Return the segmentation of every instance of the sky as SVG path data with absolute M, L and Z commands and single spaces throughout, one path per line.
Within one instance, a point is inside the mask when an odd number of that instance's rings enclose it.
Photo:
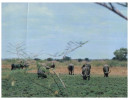
M 74 59 L 80 58 L 99 59 L 112 59 L 114 56 L 113 52 L 118 49 L 123 48 L 127 48 L 127 21 L 105 8 L 99 5 L 92 3 L 2 3 L 2 59 L 9 58 L 17 58 L 17 55 L 13 54 L 14 49 L 10 44 L 16 45 L 19 43 L 24 43 L 24 48 L 25 46 L 26 51 L 33 55 L 41 53 L 37 58 L 45 59 L 52 56 L 46 54 L 54 54 L 58 52 L 63 52 L 66 48 L 68 42 L 71 41 L 78 42 L 82 41 L 83 42 L 87 41 L 89 42 L 72 52 L 66 55 Z M 123 14 L 127 16 L 127 8 L 114 4 Z M 57 58 L 62 58 L 61 56 Z

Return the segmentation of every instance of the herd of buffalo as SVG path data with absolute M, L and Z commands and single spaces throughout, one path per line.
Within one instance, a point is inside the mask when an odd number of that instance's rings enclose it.
M 90 79 L 91 65 L 89 64 L 85 64 L 81 67 L 82 69 L 82 74 L 81 74 L 84 80 L 88 79 L 89 81 Z M 109 67 L 106 63 L 103 68 L 104 76 L 104 77 L 108 77 L 109 72 L 110 74 Z M 68 70 L 70 75 L 74 75 L 74 65 L 73 64 L 69 64 L 68 66 Z
M 85 64 L 81 67 L 82 69 L 82 74 L 81 74 L 83 78 L 83 80 L 90 80 L 91 65 L 89 64 Z M 25 67 L 26 69 L 29 65 L 25 63 L 26 64 L 20 63 L 22 64 L 12 64 L 11 66 L 11 70 L 19 69 L 23 69 Z M 109 67 L 106 63 L 103 67 L 104 77 L 108 77 L 109 73 L 110 73 L 109 68 Z M 44 71 L 39 68 L 38 67 L 37 73 L 39 79 L 39 77 L 46 78 L 47 78 L 47 76 Z M 73 64 L 69 64 L 68 67 L 69 75 L 74 75 L 74 65 Z M 46 69 L 55 68 L 55 64 L 54 63 L 50 66 L 46 66 Z
M 17 69 L 21 69 L 29 67 L 30 66 L 26 63 L 20 62 L 20 64 L 12 64 L 11 66 L 11 70 Z

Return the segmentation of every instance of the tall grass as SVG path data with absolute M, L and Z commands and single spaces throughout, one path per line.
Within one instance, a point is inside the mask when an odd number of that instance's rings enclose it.
M 101 61 L 91 61 L 92 66 L 98 66 L 96 67 L 100 66 L 104 66 L 102 65 L 107 64 L 111 66 L 112 67 L 127 67 L 127 61 L 123 61 L 111 60 L 103 60 Z
M 84 65 L 82 64 L 90 63 L 88 64 L 92 64 L 90 65 L 95 67 L 104 66 L 106 64 L 107 64 L 111 67 L 127 67 L 127 61 L 123 61 L 111 60 L 94 60 L 87 62 L 84 61 L 80 62 L 79 62 L 75 60 L 69 60 L 71 61 L 59 62 L 54 63 L 58 66 L 64 67 L 67 66 L 65 67 L 69 66 L 67 65 L 71 63 L 75 65 L 75 66 L 79 66 L 80 67 Z

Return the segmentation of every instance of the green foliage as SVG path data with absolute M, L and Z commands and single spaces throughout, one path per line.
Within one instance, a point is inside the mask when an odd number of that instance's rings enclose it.
M 78 62 L 81 62 L 83 60 L 80 58 L 79 57 Z
M 63 59 L 55 59 L 55 61 L 59 62 L 63 62 Z
M 53 61 L 53 58 L 47 58 L 47 61 Z
M 112 59 L 117 60 L 121 60 L 119 61 L 127 60 L 127 48 L 120 48 L 120 49 L 115 51 L 114 53 L 115 57 Z
M 36 58 L 34 58 L 34 60 L 39 61 L 42 59 Z
M 45 73 L 45 74 L 49 72 L 49 69 L 46 69 L 46 67 L 42 65 L 37 61 L 36 63 L 37 67 L 37 69 L 39 69 Z
M 86 58 L 83 60 L 88 61 L 89 61 L 89 58 Z
M 2 80 L 2 96 L 5 97 L 55 97 L 55 96 L 57 97 L 62 96 L 59 92 L 58 88 L 57 87 L 57 86 L 52 78 L 53 77 L 47 76 L 49 77 L 44 79 L 38 78 L 37 79 L 37 74 L 29 74 L 29 73 L 25 75 L 23 72 L 16 70 L 16 71 L 12 73 L 12 71 L 9 76 L 10 77 L 7 77 L 3 79 Z M 62 89 L 63 89 L 60 83 L 58 83 L 61 88 Z M 58 93 L 58 94 L 54 92 L 57 91 Z M 56 75 L 52 76 L 55 77 L 55 76 Z
M 36 61 L 37 69 L 41 67 L 41 66 L 38 61 Z
M 106 78 L 99 76 L 95 76 L 91 77 L 90 81 L 82 80 L 82 77 L 80 76 L 67 76 L 65 77 L 64 75 L 64 78 L 68 88 L 67 89 L 69 96 L 70 97 L 123 97 L 127 96 L 127 78 L 121 77 L 112 77 Z M 119 85 L 123 84 L 122 85 L 122 86 Z M 79 80 L 81 81 L 76 81 Z M 70 81 L 67 81 L 68 80 Z
M 49 74 L 48 78 L 42 79 L 38 79 L 36 74 L 34 73 L 28 73 L 24 74 L 23 72 L 19 70 L 15 70 L 14 72 L 10 72 L 9 76 L 5 78 L 2 78 L 2 93 L 2 97 L 127 97 L 127 77 L 111 77 L 105 78 L 102 76 L 91 76 L 91 77 L 90 81 L 85 80 L 84 81 L 80 75 L 72 75 L 74 76 L 66 75 L 60 75 L 66 86 L 66 89 L 64 89 L 60 82 L 57 81 L 57 83 L 61 89 L 62 91 L 61 93 L 51 76 Z M 2 73 L 2 77 L 6 74 L 4 73 Z M 54 75 L 53 76 L 56 80 L 56 76 Z
M 67 61 L 71 60 L 71 57 L 65 56 L 63 59 L 63 61 Z

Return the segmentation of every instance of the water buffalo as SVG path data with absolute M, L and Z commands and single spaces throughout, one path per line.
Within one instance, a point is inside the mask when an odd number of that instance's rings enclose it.
M 46 69 L 55 68 L 55 64 L 53 62 L 52 65 L 42 64 L 42 67 L 43 65 Z
M 51 68 L 55 68 L 55 64 L 54 63 L 49 67 Z
M 91 65 L 89 64 L 84 64 L 82 67 L 82 68 L 86 66 L 90 68 L 91 70 Z
M 26 68 L 30 66 L 27 64 L 22 65 Z
M 69 64 L 68 67 L 69 75 L 73 75 L 72 74 L 74 75 L 74 65 L 73 64 Z
M 85 81 L 87 79 L 90 80 L 90 73 L 91 65 L 90 64 L 86 64 L 82 66 L 82 76 Z
M 23 69 L 25 67 L 26 68 L 30 65 L 26 64 L 12 64 L 11 66 L 11 70 L 19 69 Z
M 47 78 L 47 75 L 45 73 L 45 71 L 44 71 L 39 68 L 38 67 L 37 74 L 39 79 L 39 77 L 46 78 Z
M 108 77 L 109 72 L 110 74 L 109 67 L 106 63 L 103 68 L 104 76 L 104 77 Z
M 24 66 L 21 64 L 12 64 L 11 66 L 11 70 L 20 69 L 22 68 L 22 70 Z

